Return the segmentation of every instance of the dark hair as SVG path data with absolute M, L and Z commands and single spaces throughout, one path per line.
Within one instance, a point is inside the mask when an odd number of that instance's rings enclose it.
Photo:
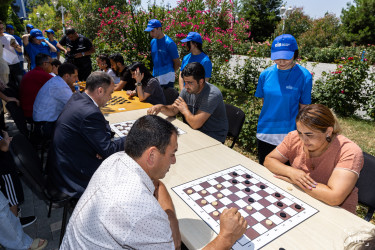
M 105 89 L 106 89 L 110 86 L 113 81 L 112 77 L 107 74 L 107 73 L 101 71 L 97 71 L 90 74 L 86 81 L 86 89 L 91 92 L 97 89 L 97 88 L 102 87 Z
M 203 48 L 201 43 L 196 42 L 192 41 L 188 41 L 187 44 L 187 46 L 190 52 L 191 46 L 192 43 L 196 46 L 198 50 L 204 53 Z
M 4 24 L 2 20 L 0 20 L 0 24 Z
M 124 64 L 124 60 L 123 56 L 119 53 L 115 53 L 115 54 L 110 55 L 109 59 L 110 59 L 117 63 L 118 62 L 122 64 L 123 66 Z
M 50 55 L 45 54 L 41 53 L 40 53 L 36 55 L 35 58 L 35 62 L 36 66 L 40 66 L 45 62 L 49 62 L 49 58 L 51 58 Z
M 53 65 L 51 66 L 56 66 L 56 67 L 61 65 L 62 64 L 60 60 L 57 59 L 53 59 L 51 63 Z
M 340 133 L 341 129 L 337 120 L 333 112 L 327 107 L 321 104 L 310 104 L 301 109 L 298 114 L 296 118 L 296 123 L 300 122 L 304 125 L 313 130 L 315 130 L 325 133 L 328 127 L 333 127 L 333 134 L 337 134 Z
M 184 68 L 181 73 L 181 77 L 184 77 L 193 76 L 193 77 L 198 83 L 201 79 L 205 79 L 205 70 L 203 66 L 199 63 L 197 62 L 193 62 L 188 64 L 184 67 Z
M 153 76 L 144 64 L 140 62 L 134 62 L 128 67 L 130 71 L 136 71 L 138 67 L 141 74 L 142 74 L 143 72 L 144 76 L 142 80 L 142 85 L 147 85 L 148 81 L 152 78 L 153 78 Z
M 67 36 L 70 35 L 77 33 L 76 32 L 74 28 L 67 28 L 65 33 Z
M 106 62 L 107 67 L 108 68 L 106 69 L 111 68 L 110 60 L 108 54 L 100 54 L 98 57 L 99 59 Z
M 71 75 L 75 73 L 75 70 L 79 71 L 78 70 L 78 68 L 74 65 L 70 63 L 63 63 L 58 69 L 58 74 L 61 78 L 62 77 L 66 74 L 67 74 Z
M 298 59 L 299 51 L 297 50 L 299 49 L 295 50 L 294 54 L 293 59 L 294 60 Z
M 166 120 L 158 116 L 154 115 L 147 115 L 138 119 L 134 124 L 128 134 L 125 141 L 125 151 L 131 158 L 136 159 L 142 156 L 145 150 L 153 146 L 154 146 L 163 154 L 165 154 L 165 151 L 170 142 L 171 137 L 174 132 L 177 136 L 177 131 L 176 127 Z

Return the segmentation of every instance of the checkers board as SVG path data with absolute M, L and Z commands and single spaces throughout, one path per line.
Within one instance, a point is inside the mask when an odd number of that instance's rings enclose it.
M 222 211 L 226 208 L 236 207 L 248 223 L 248 227 L 244 235 L 233 245 L 232 249 L 259 249 L 315 214 L 318 210 L 305 203 L 287 192 L 249 170 L 241 165 L 238 165 L 212 174 L 172 188 L 173 191 L 214 231 L 218 234 L 220 230 L 219 218 Z
M 131 128 L 136 120 L 129 120 L 131 121 L 126 121 L 118 123 L 110 124 L 110 126 L 113 132 L 114 132 L 120 137 L 122 137 L 127 136 Z M 186 132 L 177 127 L 178 133 L 178 135 L 185 134 Z

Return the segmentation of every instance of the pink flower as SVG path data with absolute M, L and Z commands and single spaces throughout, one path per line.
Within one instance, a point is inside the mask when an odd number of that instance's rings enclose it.
M 338 68 L 342 68 L 343 66 L 342 65 L 338 65 Z
M 345 60 L 345 57 L 341 57 L 342 60 Z
M 341 93 L 344 94 L 344 90 L 341 90 Z

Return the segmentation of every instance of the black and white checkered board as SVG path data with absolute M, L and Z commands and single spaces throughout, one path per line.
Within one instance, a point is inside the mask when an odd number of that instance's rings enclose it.
M 248 223 L 248 227 L 244 235 L 233 245 L 232 249 L 259 249 L 318 212 L 319 211 L 251 171 L 241 165 L 238 165 L 172 188 L 175 193 L 196 212 L 199 217 L 203 220 L 218 234 L 220 230 L 219 219 L 221 212 L 226 208 L 236 207 Z
M 128 136 L 127 135 L 136 120 L 129 120 L 131 121 L 126 121 L 118 123 L 110 124 L 111 129 L 120 137 Z M 177 127 L 178 133 L 179 135 L 183 134 L 187 133 L 186 132 Z

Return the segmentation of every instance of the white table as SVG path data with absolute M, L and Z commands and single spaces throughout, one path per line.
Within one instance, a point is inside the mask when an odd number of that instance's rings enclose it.
M 189 249 L 200 249 L 216 237 L 216 234 L 200 218 L 171 188 L 176 186 L 202 177 L 227 168 L 240 164 L 295 196 L 299 199 L 319 210 L 319 212 L 270 243 L 263 248 L 266 249 L 275 249 L 284 248 L 288 250 L 293 249 L 343 249 L 343 240 L 356 230 L 368 230 L 375 227 L 372 224 L 338 207 L 333 207 L 325 204 L 313 198 L 297 188 L 286 182 L 275 178 L 266 168 L 225 146 L 220 144 L 177 156 L 177 163 L 171 167 L 163 181 L 168 188 L 174 203 L 179 221 L 182 240 Z M 292 191 L 288 191 L 287 187 L 293 187 Z

